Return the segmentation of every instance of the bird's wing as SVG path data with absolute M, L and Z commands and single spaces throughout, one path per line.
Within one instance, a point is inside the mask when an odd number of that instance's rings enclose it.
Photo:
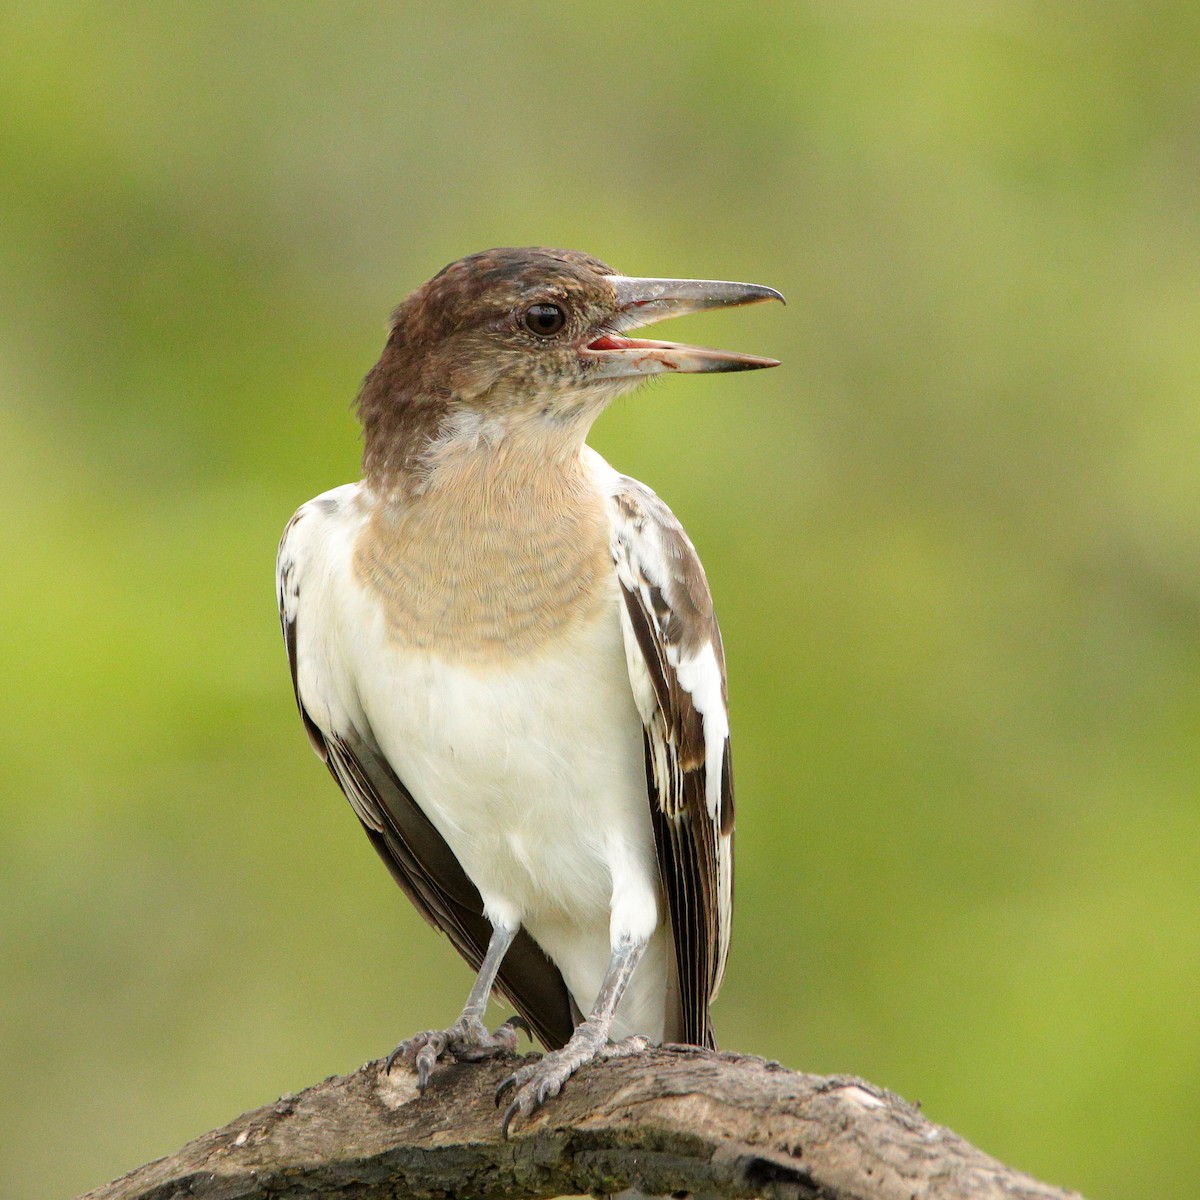
M 680 1003 L 679 1028 L 673 1032 L 668 1014 L 668 1038 L 700 1045 L 715 1044 L 708 1009 L 719 988 L 728 952 L 733 890 L 732 850 L 734 815 L 723 647 L 705 575 L 691 542 L 667 506 L 646 486 L 614 472 L 608 484 L 613 556 L 624 599 L 622 622 L 631 685 L 644 728 L 648 789 L 662 883 L 674 939 Z
M 297 703 L 310 743 L 338 783 L 393 877 L 426 920 L 448 935 L 454 947 L 478 971 L 492 931 L 479 894 L 451 850 L 390 765 L 359 706 L 349 665 L 338 652 L 339 618 L 338 589 L 354 587 L 347 568 L 354 527 L 345 515 L 354 509 L 356 484 L 324 494 L 300 508 L 286 527 L 276 560 L 280 617 Z M 569 1038 L 575 1023 L 571 1000 L 561 974 L 527 933 L 521 931 L 506 955 L 496 983 L 549 1049 L 558 1048 Z

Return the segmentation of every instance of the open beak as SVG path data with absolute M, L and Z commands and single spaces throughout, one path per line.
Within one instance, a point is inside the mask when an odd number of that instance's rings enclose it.
M 778 366 L 778 360 L 669 342 L 624 337 L 624 331 L 648 325 L 664 319 L 717 308 L 731 307 L 777 300 L 784 303 L 784 297 L 774 289 L 754 284 L 701 280 L 680 280 L 607 276 L 607 281 L 616 292 L 617 315 L 605 332 L 588 343 L 580 352 L 592 361 L 595 378 L 637 377 L 669 372 L 737 371 Z

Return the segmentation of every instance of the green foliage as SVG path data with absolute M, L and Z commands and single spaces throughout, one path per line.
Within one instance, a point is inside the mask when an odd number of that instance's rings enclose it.
M 405 905 L 306 744 L 294 712 L 271 595 L 274 542 L 296 504 L 357 474 L 357 432 L 348 407 L 398 297 L 455 256 L 495 244 L 581 247 L 632 273 L 744 278 L 782 288 L 790 306 L 696 318 L 681 335 L 785 359 L 774 373 L 669 382 L 618 405 L 593 437 L 612 462 L 656 486 L 692 532 L 714 582 L 730 658 L 739 800 L 738 910 L 730 974 L 717 1012 L 724 1043 L 808 1070 L 857 1072 L 899 1091 L 1000 1158 L 1092 1196 L 1191 1197 L 1200 1095 L 1200 470 L 1200 212 L 1195 195 L 1200 8 L 1190 4 L 843 4 L 504 6 L 86 3 L 9 5 L 0 16 L 0 555 L 3 769 L 0 857 L 0 1193 L 48 1199 L 84 1190 L 258 1103 L 387 1051 L 403 1034 L 448 1020 L 466 993 L 469 972 Z

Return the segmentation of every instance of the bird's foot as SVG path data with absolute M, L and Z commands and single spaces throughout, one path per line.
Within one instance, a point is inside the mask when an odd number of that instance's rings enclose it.
M 535 1111 L 548 1099 L 558 1094 L 567 1080 L 577 1071 L 589 1062 L 640 1053 L 651 1046 L 649 1039 L 641 1036 L 632 1036 L 613 1043 L 608 1041 L 606 1031 L 601 1025 L 586 1021 L 577 1027 L 567 1044 L 560 1049 L 548 1053 L 538 1061 L 526 1064 L 507 1077 L 499 1086 L 496 1093 L 496 1105 L 500 1104 L 510 1092 L 516 1091 L 504 1114 L 501 1124 L 502 1135 L 506 1138 L 513 1121 L 525 1118 Z
M 385 1063 L 385 1073 L 390 1073 L 397 1060 L 416 1070 L 418 1091 L 423 1094 L 437 1061 L 445 1055 L 464 1061 L 477 1061 L 516 1052 L 519 1028 L 532 1037 L 531 1028 L 521 1016 L 512 1016 L 491 1033 L 477 1017 L 464 1014 L 447 1030 L 421 1032 L 402 1042 L 390 1053 Z

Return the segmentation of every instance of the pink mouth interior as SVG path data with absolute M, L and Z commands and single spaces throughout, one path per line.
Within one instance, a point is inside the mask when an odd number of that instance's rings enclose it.
M 646 350 L 660 349 L 669 350 L 681 349 L 676 343 L 653 340 L 625 338 L 606 333 L 587 344 L 587 349 L 595 351 L 612 351 L 641 349 Z
M 607 350 L 617 350 L 630 348 L 632 344 L 629 339 L 624 339 L 605 334 L 588 344 L 588 349 L 600 351 Z

